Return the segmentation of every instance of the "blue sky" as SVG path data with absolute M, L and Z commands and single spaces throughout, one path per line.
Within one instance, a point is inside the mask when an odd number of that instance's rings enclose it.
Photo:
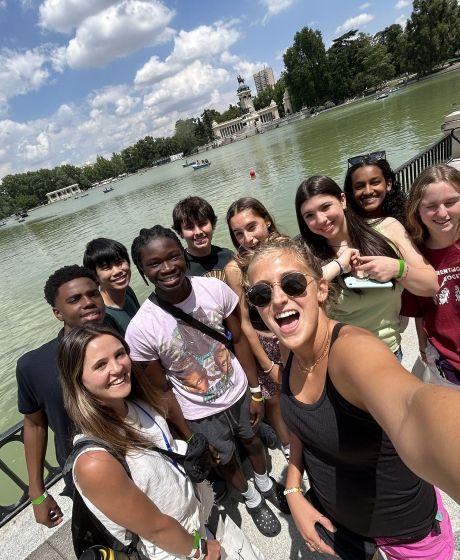
M 172 134 L 176 120 L 200 115 L 204 108 L 223 110 L 236 101 L 236 76 L 240 73 L 254 91 L 253 73 L 266 65 L 271 66 L 277 79 L 283 69 L 282 53 L 292 44 L 294 34 L 306 25 L 321 30 L 327 48 L 333 39 L 353 27 L 372 34 L 395 22 L 404 24 L 412 9 L 410 0 L 375 0 L 371 2 L 329 0 L 0 0 L 0 178 L 7 174 L 70 163 L 79 165 L 94 160 L 98 154 L 109 156 L 147 135 L 164 136 Z

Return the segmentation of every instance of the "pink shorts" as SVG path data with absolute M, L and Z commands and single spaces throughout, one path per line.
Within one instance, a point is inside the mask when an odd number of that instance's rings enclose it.
M 440 534 L 437 534 L 433 531 L 423 539 L 415 543 L 404 545 L 384 545 L 385 538 L 375 539 L 378 546 L 386 555 L 389 560 L 406 560 L 410 559 L 417 560 L 452 560 L 454 552 L 454 541 L 452 529 L 449 516 L 443 505 L 441 496 L 437 488 L 435 488 L 438 508 L 438 518 L 443 517 L 439 522 Z

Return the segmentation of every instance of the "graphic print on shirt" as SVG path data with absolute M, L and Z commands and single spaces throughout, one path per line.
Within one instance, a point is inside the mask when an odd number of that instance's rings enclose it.
M 451 297 L 455 299 L 456 303 L 460 303 L 460 286 L 458 282 L 460 279 L 460 266 L 455 267 L 450 267 L 438 270 L 437 272 L 440 282 L 439 281 L 440 288 L 439 292 L 433 297 L 433 300 L 436 305 L 444 305 L 448 303 Z
M 171 373 L 181 384 L 185 391 L 201 395 L 204 402 L 212 402 L 227 391 L 233 384 L 234 369 L 231 360 L 231 354 L 223 344 L 206 335 L 195 328 L 177 319 L 177 325 L 172 334 L 172 340 L 175 350 L 175 356 L 168 369 Z M 193 316 L 199 321 L 218 330 L 220 325 L 221 315 L 212 313 L 208 316 L 200 306 L 194 311 Z

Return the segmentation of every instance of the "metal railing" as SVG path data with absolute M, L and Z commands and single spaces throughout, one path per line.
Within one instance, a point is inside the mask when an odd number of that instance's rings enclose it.
M 431 145 L 427 148 L 399 167 L 394 170 L 396 178 L 401 184 L 403 190 L 407 193 L 410 189 L 416 177 L 426 168 L 433 165 L 446 162 L 450 160 L 452 156 L 452 142 L 455 137 L 452 130 L 451 133 L 445 136 L 440 140 Z
M 21 496 L 17 501 L 11 504 L 4 505 L 0 505 L 0 528 L 4 525 L 27 506 L 30 502 L 28 495 L 28 486 L 27 482 L 23 480 L 0 458 L 0 470 L 21 490 Z M 22 421 L 0 435 L 0 451 L 7 445 L 11 443 L 18 442 L 24 445 L 23 434 L 24 423 Z M 47 489 L 57 482 L 62 476 L 60 468 L 52 466 L 45 458 L 45 468 L 48 472 L 44 482 Z

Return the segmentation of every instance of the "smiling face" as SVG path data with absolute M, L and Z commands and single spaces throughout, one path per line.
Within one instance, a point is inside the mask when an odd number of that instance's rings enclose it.
M 435 237 L 445 237 L 452 236 L 452 241 L 455 241 L 460 231 L 460 194 L 450 183 L 444 182 L 439 182 L 428 185 L 420 202 L 418 209 L 421 221 L 427 227 L 430 234 Z
M 283 345 L 292 350 L 301 349 L 305 342 L 315 336 L 320 312 L 320 304 L 327 299 L 327 283 L 324 279 L 316 280 L 307 266 L 291 253 L 278 251 L 268 253 L 254 260 L 249 267 L 247 277 L 250 288 L 258 283 L 264 283 L 272 285 L 272 295 L 270 303 L 266 306 L 257 308 L 262 319 Z M 296 297 L 290 297 L 283 291 L 278 282 L 290 272 L 306 273 L 308 285 L 304 293 Z
M 392 186 L 391 180 L 386 182 L 382 171 L 377 165 L 365 165 L 357 168 L 352 174 L 351 180 L 354 198 L 358 206 L 370 217 L 381 217 L 382 205 L 386 195 L 391 190 Z
M 57 319 L 64 322 L 64 327 L 67 332 L 71 328 L 93 322 L 97 324 L 102 324 L 105 314 L 105 306 L 97 284 L 89 278 L 85 277 L 80 277 L 63 284 L 57 289 L 53 311 Z
M 120 402 L 130 394 L 131 388 L 131 362 L 126 350 L 121 342 L 113 336 L 107 334 L 103 334 L 89 341 L 86 347 L 81 382 L 90 393 L 97 397 L 106 405 L 116 410 L 120 410 Z
M 121 260 L 101 267 L 97 266 L 96 269 L 96 274 L 100 283 L 101 288 L 103 291 L 118 290 L 126 290 L 129 284 L 131 276 L 130 264 L 125 260 Z
M 230 228 L 236 240 L 240 246 L 246 249 L 252 249 L 267 238 L 269 234 L 269 229 L 271 223 L 255 213 L 249 208 L 238 213 L 229 219 L 229 224 Z
M 207 256 L 211 251 L 211 243 L 213 235 L 213 227 L 211 222 L 208 218 L 207 220 L 196 222 L 190 222 L 182 223 L 181 228 L 181 234 L 187 245 L 187 251 L 194 256 Z
M 188 285 L 185 274 L 187 266 L 182 247 L 173 239 L 166 237 L 158 237 L 150 240 L 141 250 L 140 259 L 141 268 L 148 280 L 154 284 L 159 294 L 164 294 L 168 300 L 168 295 L 173 295 L 188 289 Z
M 303 202 L 300 208 L 301 214 L 306 225 L 312 232 L 325 238 L 331 240 L 341 236 L 346 235 L 346 225 L 344 211 L 346 205 L 343 193 L 340 200 L 333 196 L 329 195 L 316 195 Z

